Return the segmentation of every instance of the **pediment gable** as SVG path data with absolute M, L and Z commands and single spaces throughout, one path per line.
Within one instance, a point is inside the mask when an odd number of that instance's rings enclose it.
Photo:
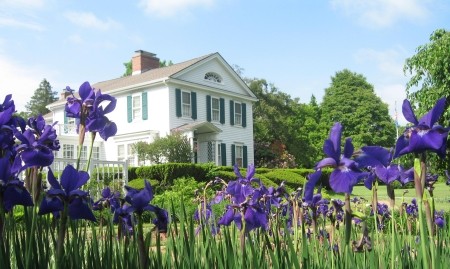
M 171 76 L 172 79 L 174 79 L 203 86 L 226 91 L 232 94 L 236 94 L 240 96 L 245 96 L 254 99 L 257 97 L 253 94 L 245 83 L 236 73 L 227 62 L 223 59 L 219 53 L 214 53 L 208 57 L 190 66 Z

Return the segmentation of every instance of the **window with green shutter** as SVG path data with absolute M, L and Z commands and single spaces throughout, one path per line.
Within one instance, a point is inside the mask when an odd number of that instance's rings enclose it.
M 128 96 L 127 97 L 127 120 L 129 123 L 132 122 L 132 117 L 133 119 L 132 112 L 132 96 L 130 95 Z
M 212 96 L 208 95 L 206 97 L 206 104 L 207 120 L 209 122 L 211 122 L 211 97 Z
M 181 95 L 181 90 L 179 89 L 175 89 L 176 105 L 176 115 L 177 117 L 181 117 L 182 116 Z
M 236 157 L 235 146 L 233 143 L 231 146 L 231 161 L 233 167 L 236 163 Z
M 242 127 L 246 127 L 246 104 L 244 103 L 241 104 L 242 122 L 241 120 Z
M 190 93 L 191 99 L 191 110 L 192 108 L 191 114 L 191 118 L 195 120 L 197 119 L 197 103 L 196 92 L 192 92 Z
M 219 103 L 220 101 L 220 123 L 223 124 L 225 123 L 225 102 L 224 98 L 220 98 Z
M 242 155 L 243 161 L 243 167 L 246 168 L 248 167 L 248 153 L 247 146 L 244 146 L 242 147 L 243 151 L 243 157 Z
M 143 120 L 147 120 L 148 118 L 148 107 L 147 96 L 147 92 L 143 92 L 142 95 L 142 118 Z
M 221 143 L 220 146 L 220 158 L 219 162 L 222 166 L 226 166 L 227 165 L 226 154 L 226 145 L 225 143 Z
M 234 101 L 232 100 L 230 100 L 230 125 L 234 125 Z

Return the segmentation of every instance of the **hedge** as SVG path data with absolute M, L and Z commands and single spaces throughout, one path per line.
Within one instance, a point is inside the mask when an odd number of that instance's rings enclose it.
M 154 179 L 159 181 L 165 185 L 171 185 L 175 179 L 183 177 L 194 177 L 197 181 L 204 182 L 208 181 L 214 178 L 214 174 L 215 166 L 211 164 L 178 163 L 168 163 L 162 164 L 138 167 L 135 171 L 137 178 L 147 178 Z

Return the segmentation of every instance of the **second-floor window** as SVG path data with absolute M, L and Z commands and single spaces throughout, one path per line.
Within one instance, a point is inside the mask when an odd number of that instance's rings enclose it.
M 191 117 L 191 96 L 190 92 L 184 92 L 183 90 L 182 95 L 182 116 L 185 117 Z
M 97 160 L 101 159 L 100 158 L 100 148 L 98 146 L 94 146 L 92 149 L 92 159 Z
M 217 123 L 220 119 L 220 103 L 218 98 L 211 97 L 211 111 L 212 121 L 217 121 Z
M 242 104 L 237 102 L 235 102 L 234 105 L 234 121 L 235 125 L 242 125 Z
M 141 97 L 139 96 L 133 96 L 132 99 L 132 112 L 133 120 L 140 119 L 142 114 Z

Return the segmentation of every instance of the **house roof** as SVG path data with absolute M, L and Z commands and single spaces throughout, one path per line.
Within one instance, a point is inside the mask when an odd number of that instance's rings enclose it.
M 169 77 L 204 59 L 212 55 L 211 53 L 207 55 L 203 56 L 179 63 L 164 67 L 149 70 L 137 75 L 133 75 L 119 78 L 96 83 L 91 86 L 95 88 L 99 89 L 104 93 L 112 90 L 126 87 L 146 82 L 151 81 L 157 80 Z
M 209 122 L 205 121 L 200 121 L 202 122 L 196 122 L 185 124 L 182 125 L 172 129 L 171 131 L 175 131 L 184 132 L 193 131 L 198 134 L 211 133 L 217 133 L 222 132 L 222 130 L 213 124 Z

